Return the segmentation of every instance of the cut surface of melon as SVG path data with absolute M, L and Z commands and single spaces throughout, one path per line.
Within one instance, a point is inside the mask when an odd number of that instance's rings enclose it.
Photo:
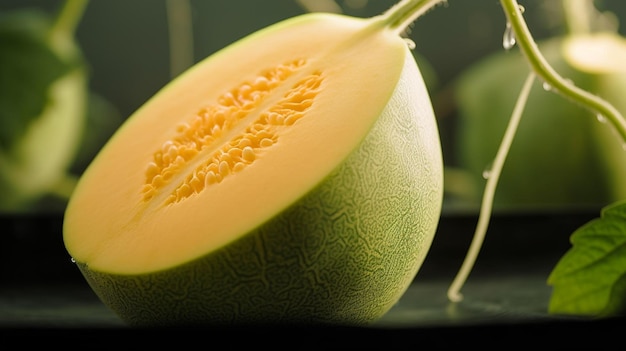
M 279 36 L 262 33 L 223 54 L 211 58 L 177 80 L 138 111 L 106 147 L 83 178 L 70 205 L 66 219 L 68 244 L 76 260 L 88 262 L 92 267 L 120 273 L 136 273 L 153 271 L 197 257 L 242 235 L 283 209 L 320 181 L 348 155 L 365 135 L 386 104 L 397 80 L 389 77 L 399 77 L 405 50 L 403 43 L 386 36 L 384 32 L 366 36 L 361 34 L 362 20 L 335 20 L 329 16 L 307 18 Z M 237 54 L 237 50 L 257 53 L 261 55 Z M 371 50 L 384 44 L 386 50 Z M 347 37 L 355 43 L 345 43 Z

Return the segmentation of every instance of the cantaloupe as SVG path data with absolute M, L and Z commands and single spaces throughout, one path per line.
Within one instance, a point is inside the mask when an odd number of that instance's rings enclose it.
M 413 280 L 427 254 L 439 221 L 443 192 L 443 166 L 437 126 L 426 87 L 408 45 L 400 35 L 399 22 L 415 11 L 415 1 L 405 2 L 381 16 L 365 19 L 320 13 L 302 15 L 263 29 L 207 58 L 167 85 L 127 120 L 103 148 L 81 178 L 69 202 L 64 219 L 64 240 L 67 250 L 98 297 L 131 326 L 282 323 L 361 325 L 376 321 L 396 303 Z

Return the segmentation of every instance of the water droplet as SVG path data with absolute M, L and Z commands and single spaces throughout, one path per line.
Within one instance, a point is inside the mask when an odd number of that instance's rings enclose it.
M 601 123 L 605 123 L 607 122 L 607 118 L 605 116 L 601 114 L 597 114 L 596 117 L 597 120 Z
M 482 173 L 482 177 L 485 179 L 489 179 L 491 177 L 493 169 L 493 166 L 494 160 L 492 160 L 486 165 Z
M 72 263 L 76 263 L 76 260 L 72 257 L 71 256 L 70 260 Z
M 548 84 L 550 83 L 544 82 L 543 82 L 542 86 L 545 91 L 551 91 L 553 89 L 552 85 Z
M 412 50 L 416 48 L 416 44 L 415 43 L 412 39 L 408 38 L 404 38 L 404 40 L 410 50 Z
M 525 8 L 521 5 L 518 5 L 518 6 L 520 13 L 524 14 L 523 13 L 525 12 Z
M 513 29 L 510 23 L 508 22 L 507 22 L 505 30 L 503 37 L 503 46 L 505 50 L 509 50 L 513 48 L 515 46 L 516 42 L 515 34 Z

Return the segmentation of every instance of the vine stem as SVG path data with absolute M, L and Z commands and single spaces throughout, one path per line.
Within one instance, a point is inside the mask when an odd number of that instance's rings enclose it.
M 492 166 L 487 175 L 487 180 L 481 205 L 477 226 L 468 252 L 459 271 L 453 281 L 447 293 L 448 299 L 454 302 L 460 302 L 463 297 L 460 291 L 474 265 L 479 252 L 484 240 L 489 223 L 491 211 L 499 177 L 522 116 L 525 105 L 536 77 L 535 73 L 531 72 L 527 78 L 524 84 L 513 111 L 502 141 L 498 150 Z
M 472 242 L 461 268 L 454 279 L 448 291 L 448 299 L 454 302 L 462 301 L 463 297 L 460 291 L 468 276 L 475 262 L 483 242 L 488 225 L 498 179 L 520 119 L 535 77 L 539 77 L 555 91 L 593 111 L 611 122 L 624 142 L 626 142 L 626 122 L 620 112 L 609 103 L 599 97 L 577 87 L 569 81 L 561 77 L 547 62 L 541 53 L 528 28 L 522 14 L 522 9 L 516 0 L 500 0 L 510 27 L 515 36 L 515 42 L 525 56 L 531 68 L 531 72 L 518 99 L 502 142 L 487 180 L 476 229 Z
M 387 28 L 395 32 L 399 35 L 403 32 L 419 17 L 432 8 L 440 3 L 446 2 L 448 0 L 401 0 L 381 15 L 378 17 L 383 25 Z
M 76 54 L 76 49 L 73 43 L 74 35 L 88 4 L 88 0 L 65 0 L 62 6 L 53 23 L 49 33 L 49 39 L 52 46 L 57 52 L 57 54 L 67 57 L 70 57 Z
M 183 72 L 194 63 L 193 32 L 193 19 L 191 5 L 189 0 L 166 0 L 166 8 L 168 27 L 170 62 L 170 77 L 173 78 Z
M 63 5 L 58 15 L 57 15 L 51 31 L 51 37 L 58 35 L 72 35 L 74 34 L 88 3 L 88 0 L 66 0 Z
M 561 77 L 547 62 L 541 53 L 528 28 L 519 5 L 516 0 L 500 0 L 509 24 L 514 32 L 516 37 L 517 44 L 529 63 L 531 67 L 539 77 L 555 91 L 595 112 L 599 116 L 606 118 L 614 127 L 625 143 L 626 141 L 626 121 L 619 111 L 609 103 L 601 98 L 575 86 L 573 83 Z

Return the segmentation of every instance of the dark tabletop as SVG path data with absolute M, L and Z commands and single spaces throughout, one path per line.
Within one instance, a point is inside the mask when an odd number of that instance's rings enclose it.
M 470 214 L 444 214 L 431 249 L 419 273 L 400 301 L 382 318 L 371 326 L 325 328 L 285 326 L 261 326 L 204 330 L 175 330 L 191 336 L 220 338 L 231 333 L 271 337 L 302 334 L 306 336 L 318 335 L 300 346 L 327 345 L 330 341 L 322 336 L 334 333 L 333 346 L 338 337 L 343 337 L 353 346 L 385 341 L 385 346 L 419 344 L 418 339 L 444 346 L 487 345 L 505 340 L 514 341 L 516 345 L 541 343 L 542 345 L 599 347 L 626 332 L 624 318 L 595 318 L 549 315 L 547 310 L 551 289 L 546 283 L 547 276 L 563 253 L 569 248 L 569 235 L 579 226 L 598 215 L 586 212 L 564 213 L 522 213 L 494 215 L 484 244 L 477 262 L 462 291 L 465 299 L 455 304 L 447 299 L 446 292 L 462 261 L 474 231 L 477 216 Z M 35 216 L 2 216 L 0 223 L 4 232 L 0 242 L 0 332 L 3 340 L 18 339 L 23 342 L 36 341 L 38 334 L 47 338 L 60 337 L 76 340 L 88 337 L 103 340 L 118 333 L 127 336 L 168 335 L 174 331 L 139 330 L 128 326 L 98 300 L 64 250 L 61 232 L 62 217 L 57 215 Z M 246 338 L 229 339 L 235 341 L 250 341 Z

